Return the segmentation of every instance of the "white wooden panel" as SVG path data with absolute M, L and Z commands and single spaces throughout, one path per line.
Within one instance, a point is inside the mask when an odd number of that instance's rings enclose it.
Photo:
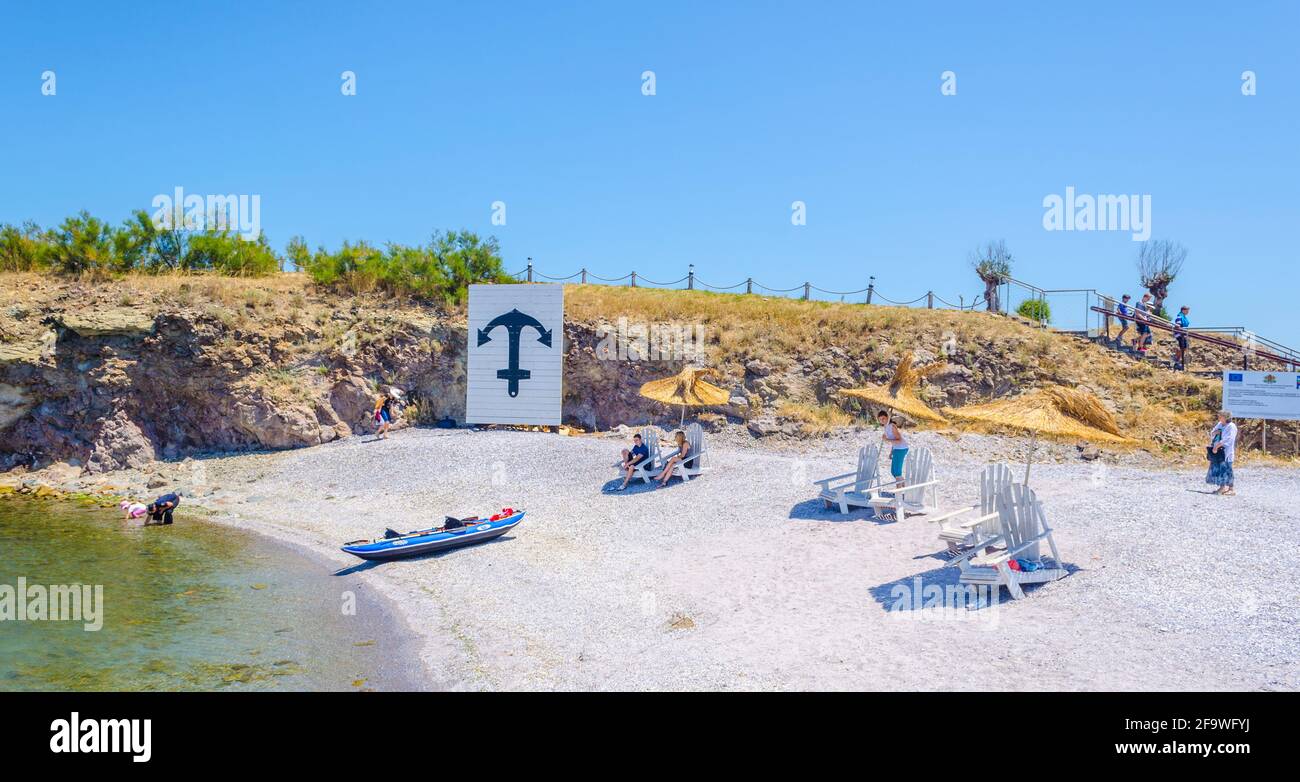
M 557 425 L 561 422 L 563 378 L 563 286 L 556 284 L 523 284 L 519 285 L 470 285 L 469 291 L 466 419 L 471 423 Z M 517 395 L 510 396 L 508 378 L 499 377 L 498 373 L 510 367 L 510 329 L 508 323 L 518 324 L 519 346 L 517 369 L 529 373 L 529 377 L 517 379 Z M 550 347 L 539 341 L 539 333 L 529 320 L 534 320 L 550 333 Z M 479 346 L 479 331 L 487 328 L 494 320 L 498 322 L 487 334 L 490 340 Z

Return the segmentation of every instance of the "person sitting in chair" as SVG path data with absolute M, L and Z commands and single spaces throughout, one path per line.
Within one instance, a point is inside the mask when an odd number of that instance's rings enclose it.
M 690 455 L 690 446 L 683 431 L 678 430 L 673 433 L 675 441 L 675 447 L 665 462 L 659 481 L 659 487 L 666 485 L 678 465 L 683 465 Z
M 625 489 L 633 476 L 636 466 L 646 464 L 649 457 L 648 447 L 644 444 L 642 434 L 638 433 L 633 436 L 633 447 L 629 450 L 625 448 L 622 452 L 622 461 L 618 467 L 624 472 L 624 478 L 622 483 L 615 491 L 621 491 Z

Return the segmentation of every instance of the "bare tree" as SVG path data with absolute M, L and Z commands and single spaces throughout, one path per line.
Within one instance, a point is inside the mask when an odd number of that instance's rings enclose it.
M 1151 293 L 1154 299 L 1153 312 L 1162 312 L 1163 304 L 1168 295 L 1168 288 L 1180 272 L 1187 255 L 1187 249 L 1180 244 L 1169 240 L 1149 240 L 1142 243 L 1137 260 L 1137 267 L 1139 271 L 1142 285 Z
M 990 241 L 981 247 L 977 247 L 970 255 L 970 261 L 977 274 L 985 285 L 985 297 L 988 311 L 993 312 L 1000 311 L 999 300 L 999 287 L 1010 275 L 1013 258 L 1004 240 Z

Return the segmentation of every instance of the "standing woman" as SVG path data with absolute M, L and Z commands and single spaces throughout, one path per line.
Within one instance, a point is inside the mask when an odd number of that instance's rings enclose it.
M 904 488 L 903 475 L 903 466 L 908 450 L 908 444 L 901 429 L 885 410 L 880 410 L 876 416 L 883 429 L 882 438 L 890 447 L 890 464 L 891 474 L 895 480 L 896 491 Z
M 1232 413 L 1227 410 L 1219 410 L 1218 415 L 1218 422 L 1211 431 L 1208 452 L 1210 464 L 1206 479 L 1206 483 L 1219 486 L 1214 493 L 1228 496 L 1235 495 L 1233 465 L 1235 458 L 1235 444 L 1238 433 L 1238 427 L 1232 420 Z
M 382 393 L 376 403 L 374 414 L 374 419 L 377 425 L 376 435 L 376 439 L 386 439 L 387 433 L 391 425 L 392 417 L 392 397 L 386 393 Z

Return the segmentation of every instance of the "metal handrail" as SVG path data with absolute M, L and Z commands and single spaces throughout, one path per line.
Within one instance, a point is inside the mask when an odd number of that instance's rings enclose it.
M 1232 343 L 1220 338 L 1201 333 L 1194 329 L 1182 329 L 1162 319 L 1133 315 L 1122 315 L 1116 312 L 1099 307 L 1093 306 L 1091 309 L 1101 314 L 1123 320 L 1143 323 L 1156 328 L 1174 333 L 1182 333 L 1194 338 L 1220 346 L 1242 351 L 1244 355 L 1248 353 L 1260 358 L 1294 366 L 1300 363 L 1300 357 L 1295 356 L 1287 357 L 1256 349 L 1248 351 L 1239 344 Z

